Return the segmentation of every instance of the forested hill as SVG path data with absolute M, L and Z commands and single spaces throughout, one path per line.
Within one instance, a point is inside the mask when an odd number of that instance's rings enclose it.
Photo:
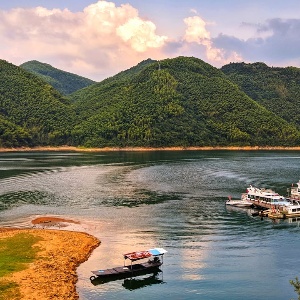
M 55 68 L 48 64 L 39 62 L 35 60 L 21 64 L 23 65 L 19 66 L 30 72 L 40 77 L 51 85 L 63 94 L 66 95 L 70 94 L 78 90 L 95 83 L 96 82 L 84 77 L 79 76 L 75 74 L 71 73 Z
M 296 128 L 249 97 L 235 84 L 230 81 L 223 72 L 196 58 L 179 57 L 150 63 L 128 76 L 122 76 L 96 84 L 74 93 L 71 97 L 75 104 L 79 122 L 73 132 L 73 137 L 77 144 L 94 147 L 111 146 L 144 146 L 163 147 L 167 146 L 246 145 L 294 145 L 299 144 L 299 132 Z
M 39 78 L 23 69 L 0 59 L 0 147 L 32 146 L 43 145 L 55 145 L 68 143 L 70 137 L 70 133 L 75 121 L 75 114 L 69 100 L 65 98 L 56 90 L 51 86 Z
M 137 146 L 155 147 L 184 146 L 295 146 L 300 144 L 300 137 L 297 107 L 300 96 L 298 92 L 300 85 L 297 68 L 280 69 L 270 68 L 260 63 L 251 65 L 248 86 L 247 81 L 248 64 L 231 64 L 219 70 L 199 59 L 186 57 L 179 57 L 160 61 L 147 60 L 131 68 L 101 82 L 90 85 L 66 97 L 38 75 L 0 59 L 0 147 L 35 146 L 49 145 L 53 146 L 68 145 L 91 147 L 112 146 L 116 147 Z M 267 79 L 258 77 L 261 72 Z M 289 110 L 284 110 L 288 104 Z
M 300 129 L 300 69 L 295 67 L 280 68 L 276 67 L 269 67 L 263 63 L 255 63 L 251 64 L 241 63 L 232 63 L 222 67 L 221 69 L 228 77 L 228 79 L 235 83 L 250 97 L 268 109 L 284 119 L 295 124 Z

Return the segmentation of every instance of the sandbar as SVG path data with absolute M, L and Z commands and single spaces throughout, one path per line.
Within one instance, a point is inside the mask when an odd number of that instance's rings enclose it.
M 42 238 L 35 246 L 39 247 L 39 251 L 34 262 L 30 263 L 26 269 L 1 278 L 0 279 L 17 283 L 23 300 L 46 299 L 68 300 L 79 299 L 76 289 L 76 283 L 78 279 L 76 271 L 77 267 L 82 263 L 87 260 L 94 249 L 99 246 L 100 242 L 96 237 L 92 236 L 87 233 L 55 229 L 46 229 L 30 228 L 26 229 L 14 228 L 0 228 L 0 239 L 7 238 L 19 233 L 25 233 Z M 62 225 L 62 224 L 74 221 L 53 217 L 42 217 L 32 221 L 33 224 L 45 224 L 50 222 Z

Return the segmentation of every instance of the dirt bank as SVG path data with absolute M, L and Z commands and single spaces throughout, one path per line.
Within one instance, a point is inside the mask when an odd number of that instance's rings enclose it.
M 271 147 L 249 146 L 241 147 L 237 146 L 219 147 L 209 147 L 211 146 L 203 147 L 167 147 L 163 148 L 141 147 L 129 147 L 121 148 L 115 147 L 93 148 L 84 148 L 68 146 L 62 146 L 58 147 L 42 147 L 28 148 L 24 147 L 20 148 L 0 148 L 0 152 L 9 152 L 44 151 L 62 151 L 85 152 L 99 152 L 122 151 L 198 151 L 221 150 L 244 151 L 248 151 L 267 150 L 265 151 L 274 150 L 289 150 L 298 151 L 300 150 L 300 146 L 294 147 L 287 147 L 277 146 Z
M 15 282 L 19 285 L 22 300 L 47 299 L 55 299 L 59 300 L 66 299 L 79 299 L 78 295 L 76 291 L 76 285 L 77 279 L 76 268 L 83 262 L 87 260 L 91 253 L 100 243 L 98 239 L 86 233 L 62 230 L 32 229 L 0 229 L 0 239 L 12 236 L 19 233 L 27 233 L 42 238 L 36 245 L 40 249 L 34 262 L 29 265 L 27 269 L 2 278 L 0 280 L 7 280 Z M 41 224 L 51 222 L 62 224 L 73 221 L 56 218 L 48 218 L 39 218 L 39 220 L 34 220 L 35 224 Z

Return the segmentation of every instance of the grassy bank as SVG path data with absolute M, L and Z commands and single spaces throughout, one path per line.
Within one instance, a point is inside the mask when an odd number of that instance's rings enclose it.
M 6 279 L 7 276 L 19 271 L 26 269 L 29 263 L 33 262 L 39 249 L 33 246 L 41 239 L 39 238 L 27 233 L 20 233 L 13 236 L 2 239 L 0 239 L 0 299 L 13 299 L 20 297 L 19 285 L 12 281 Z
M 42 299 L 73 300 L 78 299 L 78 295 L 75 287 L 77 280 L 76 268 L 83 262 L 87 260 L 91 253 L 100 243 L 96 238 L 86 233 L 62 230 L 28 229 L 12 229 L 10 230 L 0 229 L 0 300 L 22 300 Z

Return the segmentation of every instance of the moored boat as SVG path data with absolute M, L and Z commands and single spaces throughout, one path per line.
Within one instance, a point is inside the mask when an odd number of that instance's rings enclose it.
M 287 207 L 291 205 L 291 201 L 283 196 L 270 189 L 261 188 L 257 188 L 250 185 L 247 189 L 246 192 L 246 199 L 251 202 L 254 206 L 260 209 L 269 209 L 274 207 L 277 208 Z
M 106 281 L 118 279 L 138 276 L 148 274 L 152 272 L 158 271 L 160 266 L 163 264 L 163 255 L 168 252 L 162 248 L 155 248 L 144 251 L 141 251 L 128 253 L 123 255 L 124 259 L 124 266 L 107 269 L 103 269 L 91 271 L 94 275 L 93 274 L 90 278 L 91 281 L 98 279 L 102 279 Z M 148 260 L 140 263 L 133 263 L 144 259 Z M 126 261 L 127 259 L 131 261 L 130 265 L 126 265 Z
M 242 194 L 241 199 L 232 199 L 230 195 L 225 203 L 227 205 L 238 207 L 252 207 L 253 205 L 253 203 L 248 200 L 246 194 Z
M 300 179 L 297 184 L 296 182 L 296 186 L 294 186 L 294 183 L 290 189 L 290 199 L 293 200 L 300 200 Z

